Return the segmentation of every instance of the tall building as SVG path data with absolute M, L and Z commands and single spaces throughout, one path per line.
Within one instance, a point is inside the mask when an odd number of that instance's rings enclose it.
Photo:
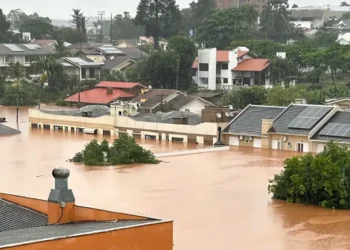
M 260 15 L 260 13 L 261 13 L 265 5 L 266 7 L 268 0 L 214 0 L 215 2 L 216 7 L 220 9 L 224 9 L 229 8 L 238 7 L 248 4 L 246 5 L 251 5 L 255 6 Z

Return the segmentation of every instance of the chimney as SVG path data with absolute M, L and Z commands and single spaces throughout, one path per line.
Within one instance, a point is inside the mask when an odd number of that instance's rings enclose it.
M 272 128 L 273 123 L 273 119 L 262 119 L 262 135 L 267 135 L 269 130 Z
M 107 95 L 112 95 L 113 93 L 113 88 L 107 88 Z
M 75 201 L 75 198 L 71 189 L 68 189 L 68 178 L 70 174 L 68 169 L 61 168 L 57 168 L 52 171 L 52 174 L 55 180 L 55 188 L 51 190 L 48 200 L 48 220 L 49 224 L 63 224 L 73 222 Z

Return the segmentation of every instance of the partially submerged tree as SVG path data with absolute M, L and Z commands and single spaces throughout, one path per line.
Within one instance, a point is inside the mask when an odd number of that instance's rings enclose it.
M 273 198 L 287 201 L 289 202 L 316 205 L 329 208 L 350 209 L 350 152 L 347 147 L 343 147 L 331 142 L 327 144 L 325 151 L 315 156 L 309 154 L 302 156 L 295 156 L 286 160 L 283 172 L 274 176 L 268 187 L 269 192 L 273 194 Z
M 127 135 L 122 135 L 117 139 L 116 139 L 110 147 L 108 143 L 105 139 L 101 144 L 97 140 L 93 140 L 86 145 L 84 150 L 76 154 L 71 161 L 78 163 L 82 163 L 88 166 L 106 166 L 115 165 L 138 164 L 155 164 L 159 163 L 151 151 L 145 149 L 136 143 L 136 141 L 131 136 Z

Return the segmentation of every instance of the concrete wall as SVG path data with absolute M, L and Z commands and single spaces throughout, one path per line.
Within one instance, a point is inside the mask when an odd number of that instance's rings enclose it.
M 309 141 L 307 136 L 293 135 L 270 134 L 271 142 L 271 148 L 276 149 L 277 149 L 275 145 L 279 142 L 280 148 L 279 147 L 280 150 L 293 151 L 298 151 L 298 143 L 303 143 L 304 145 L 304 152 L 312 152 L 313 147 L 311 141 Z M 286 139 L 286 141 L 283 140 Z
M 203 109 L 205 109 L 205 106 L 208 104 L 199 99 L 198 99 L 181 108 L 180 111 L 186 111 L 187 109 L 191 112 L 196 114 L 201 115 Z
M 199 78 L 208 78 L 208 84 L 207 88 L 211 90 L 215 90 L 216 88 L 216 52 L 217 52 L 216 48 L 212 48 L 214 49 L 202 49 L 198 50 L 198 66 Z M 199 71 L 200 67 L 200 63 L 207 63 L 209 68 L 208 71 Z
M 105 57 L 104 55 L 87 55 L 86 57 L 95 62 L 96 63 L 104 63 Z
M 54 129 L 54 126 L 68 127 L 68 131 L 71 131 L 72 127 L 75 131 L 78 128 L 89 128 L 98 129 L 98 134 L 102 134 L 104 130 L 110 131 L 111 136 L 116 135 L 117 132 L 125 132 L 132 136 L 135 133 L 141 134 L 142 131 L 156 132 L 157 133 L 165 134 L 165 136 L 160 136 L 164 141 L 167 135 L 170 140 L 170 136 L 176 138 L 183 138 L 186 143 L 190 137 L 198 142 L 203 141 L 213 140 L 213 138 L 217 136 L 218 124 L 214 123 L 203 123 L 196 125 L 188 125 L 176 124 L 160 123 L 137 121 L 127 116 L 104 116 L 96 118 L 67 116 L 63 115 L 56 115 L 43 113 L 35 109 L 29 109 L 29 122 L 32 124 L 39 124 L 43 129 L 43 125 L 49 125 L 50 129 Z

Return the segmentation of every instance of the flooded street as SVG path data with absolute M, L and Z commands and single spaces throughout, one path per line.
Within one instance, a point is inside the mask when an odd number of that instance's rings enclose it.
M 166 219 L 174 219 L 174 250 L 211 250 L 216 249 L 279 250 L 300 249 L 307 250 L 350 249 L 350 211 L 337 211 L 276 201 L 272 201 L 267 191 L 268 179 L 280 171 L 284 159 L 293 155 L 286 152 L 232 148 L 230 151 L 162 158 L 163 162 L 158 165 L 131 166 L 123 168 L 93 168 L 75 165 L 66 161 L 83 148 L 94 136 L 90 135 L 70 135 L 59 132 L 31 130 L 27 121 L 27 109 L 21 108 L 19 127 L 21 134 L 9 137 L 0 137 L 1 172 L 0 179 L 0 192 L 4 192 L 33 197 L 47 199 L 50 190 L 55 184 L 50 172 L 56 167 L 66 167 L 70 169 L 69 185 L 75 195 L 77 204 L 130 213 L 136 213 Z M 154 152 L 165 152 L 197 147 L 194 145 L 172 144 L 157 144 L 153 141 L 144 141 L 140 143 Z M 6 116 L 9 121 L 6 125 L 16 128 L 14 109 L 0 107 L 0 117 Z

